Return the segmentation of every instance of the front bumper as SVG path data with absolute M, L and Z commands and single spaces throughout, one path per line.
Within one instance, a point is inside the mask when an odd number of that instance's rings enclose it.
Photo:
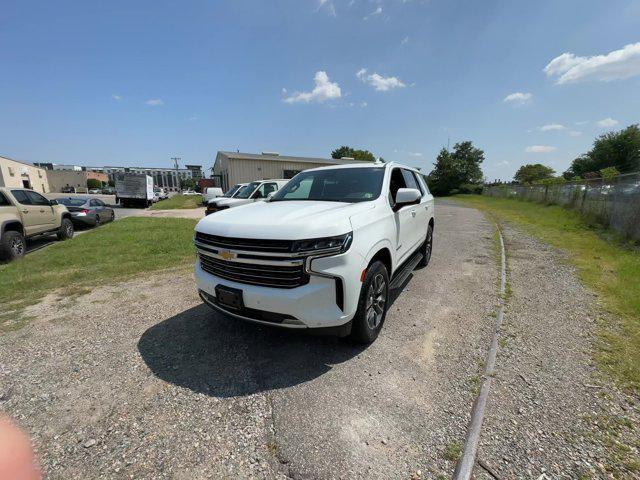
M 347 253 L 330 257 L 317 258 L 311 261 L 309 282 L 296 288 L 276 288 L 240 283 L 218 277 L 202 270 L 199 259 L 195 267 L 195 276 L 198 289 L 203 300 L 214 309 L 240 319 L 258 323 L 292 329 L 319 329 L 339 327 L 349 323 L 355 314 L 360 290 L 360 267 L 363 259 L 352 251 Z M 221 285 L 243 290 L 244 311 L 234 311 L 230 308 L 219 305 L 216 300 L 216 285 Z M 268 316 L 262 318 L 259 312 L 264 312 Z

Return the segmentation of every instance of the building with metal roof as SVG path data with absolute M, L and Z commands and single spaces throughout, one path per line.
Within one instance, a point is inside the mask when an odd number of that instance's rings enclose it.
M 235 184 L 242 183 L 248 183 L 256 180 L 271 179 L 287 179 L 291 178 L 301 171 L 313 168 L 334 165 L 339 165 L 353 163 L 370 163 L 347 158 L 340 159 L 288 156 L 272 152 L 264 152 L 258 154 L 223 151 L 218 150 L 212 171 L 212 176 L 225 191 Z

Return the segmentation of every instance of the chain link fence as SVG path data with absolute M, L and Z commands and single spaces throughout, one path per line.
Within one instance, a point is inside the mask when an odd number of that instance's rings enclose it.
M 502 185 L 485 187 L 482 194 L 495 197 L 510 198 L 549 204 L 556 204 L 577 210 L 586 216 L 593 219 L 625 237 L 638 241 L 640 237 L 640 172 L 621 175 L 609 180 L 601 179 L 593 179 L 554 185 Z

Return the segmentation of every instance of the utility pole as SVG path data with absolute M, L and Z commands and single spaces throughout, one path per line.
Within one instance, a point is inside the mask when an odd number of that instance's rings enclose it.
M 179 163 L 178 163 L 181 159 L 181 157 L 171 157 L 171 160 L 173 160 L 176 172 L 176 176 L 177 186 L 178 192 L 181 188 L 181 186 L 179 172 Z

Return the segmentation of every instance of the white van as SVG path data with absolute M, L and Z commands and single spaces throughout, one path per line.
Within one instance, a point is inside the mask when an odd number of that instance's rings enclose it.
M 223 192 L 221 188 L 217 187 L 210 187 L 205 189 L 203 197 L 203 204 L 205 204 L 210 200 L 214 199 L 215 198 L 223 196 Z

